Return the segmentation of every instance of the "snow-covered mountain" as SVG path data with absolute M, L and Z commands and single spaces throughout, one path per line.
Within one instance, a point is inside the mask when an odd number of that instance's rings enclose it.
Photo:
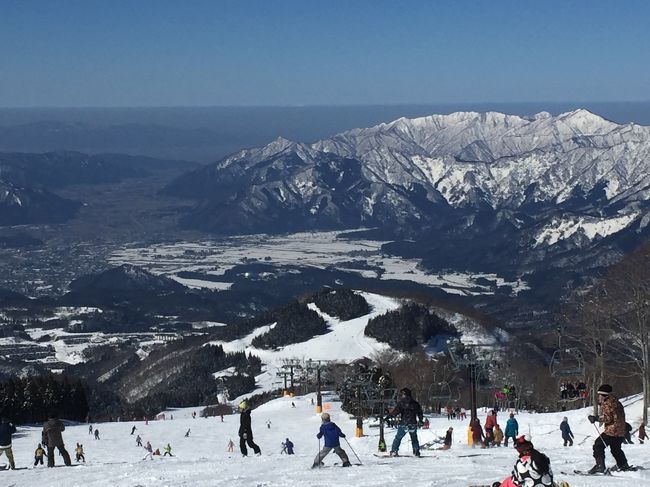
M 650 195 L 650 127 L 613 123 L 583 109 L 554 116 L 544 112 L 531 117 L 494 113 L 463 112 L 412 119 L 402 119 L 368 128 L 354 129 L 311 144 L 299 143 L 280 138 L 261 148 L 247 149 L 181 177 L 167 188 L 169 193 L 198 200 L 195 208 L 184 220 L 185 225 L 227 234 L 366 227 L 374 227 L 386 237 L 419 241 L 419 255 L 449 262 L 459 260 L 471 266 L 478 255 L 481 266 L 522 269 L 522 264 L 563 256 L 558 266 L 566 265 L 567 251 L 578 250 L 601 266 L 646 236 Z M 590 249 L 597 244 L 596 256 Z

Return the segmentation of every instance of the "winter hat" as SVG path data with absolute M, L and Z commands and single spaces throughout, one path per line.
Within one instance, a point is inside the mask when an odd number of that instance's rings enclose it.
M 404 395 L 408 397 L 411 397 L 412 394 L 410 389 L 408 388 L 402 388 L 400 392 Z
M 527 452 L 533 449 L 533 445 L 529 436 L 527 435 L 522 435 L 516 439 L 515 443 L 515 447 L 520 454 Z
M 239 403 L 239 409 L 240 411 L 244 411 L 248 409 L 249 409 L 248 401 L 244 400 Z
M 612 386 L 608 384 L 603 384 L 598 388 L 597 393 L 603 395 L 609 395 L 613 390 Z
M 326 412 L 325 412 L 321 414 L 321 418 L 323 422 L 329 422 L 330 420 L 330 414 Z

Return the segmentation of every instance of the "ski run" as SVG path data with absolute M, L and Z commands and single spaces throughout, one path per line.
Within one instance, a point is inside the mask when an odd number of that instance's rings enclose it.
M 74 452 L 76 443 L 83 443 L 86 462 L 77 468 L 34 466 L 34 451 L 41 440 L 41 426 L 19 427 L 13 439 L 13 449 L 17 467 L 26 469 L 0 472 L 0 486 L 95 486 L 99 487 L 138 486 L 233 486 L 314 486 L 363 487 L 390 485 L 467 487 L 471 485 L 488 485 L 509 475 L 517 458 L 516 450 L 511 447 L 473 449 L 467 446 L 467 423 L 429 415 L 430 429 L 419 429 L 420 443 L 432 442 L 444 434 L 450 425 L 454 427 L 453 447 L 448 451 L 422 450 L 422 458 L 408 456 L 393 458 L 376 457 L 379 429 L 364 422 L 364 437 L 354 438 L 355 420 L 341 410 L 334 394 L 324 395 L 324 406 L 347 437 L 340 442 L 353 464 L 361 461 L 362 465 L 343 469 L 339 459 L 333 452 L 324 459 L 325 468 L 310 469 L 320 444 L 316 436 L 321 424 L 320 416 L 315 413 L 315 395 L 277 398 L 252 410 L 252 426 L 255 442 L 261 447 L 261 456 L 242 457 L 239 451 L 239 414 L 204 418 L 200 418 L 201 407 L 165 411 L 166 420 L 113 422 L 92 424 L 99 431 L 101 440 L 94 439 L 87 424 L 68 424 L 62 436 L 75 466 Z M 565 481 L 572 487 L 622 487 L 650 485 L 650 469 L 631 472 L 616 472 L 611 476 L 587 476 L 574 474 L 574 470 L 587 471 L 593 464 L 592 449 L 596 429 L 587 420 L 590 409 L 540 414 L 521 412 L 517 415 L 520 434 L 529 434 L 536 448 L 549 456 L 556 482 Z M 640 445 L 634 436 L 635 444 L 623 446 L 630 465 L 650 468 L 650 442 Z M 627 420 L 637 427 L 641 417 L 641 397 L 624 398 Z M 135 445 L 137 435 L 163 453 L 167 444 L 171 445 L 173 457 L 155 456 L 151 459 L 143 459 L 147 451 Z M 574 447 L 563 447 L 559 424 L 566 415 L 575 436 Z M 295 455 L 280 454 L 287 437 L 294 443 Z M 412 454 L 408 434 L 401 443 L 400 454 Z M 396 430 L 388 428 L 386 438 L 389 448 Z M 507 412 L 499 412 L 499 424 L 505 424 Z M 478 419 L 485 423 L 486 410 L 481 408 Z M 234 452 L 227 451 L 230 438 L 235 443 Z M 615 464 L 607 452 L 607 467 Z M 56 465 L 63 465 L 62 459 L 57 452 Z M 1 456 L 0 464 L 7 464 L 6 456 Z

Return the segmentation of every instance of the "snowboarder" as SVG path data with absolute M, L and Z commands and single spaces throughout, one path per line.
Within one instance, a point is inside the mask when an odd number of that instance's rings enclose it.
M 509 419 L 506 424 L 504 446 L 508 447 L 508 441 L 511 437 L 514 442 L 518 434 L 518 423 L 514 416 L 514 413 L 510 413 Z
M 240 439 L 240 451 L 243 456 L 247 456 L 248 454 L 246 444 L 253 449 L 256 455 L 261 455 L 261 451 L 258 445 L 254 443 L 251 422 L 251 409 L 247 401 L 243 400 L 239 405 L 240 413 L 240 427 L 238 432 Z
M 76 460 L 78 463 L 81 459 L 85 464 L 85 458 L 84 454 L 83 447 L 81 444 L 77 443 L 75 448 Z
M 46 456 L 45 451 L 42 447 L 43 446 L 39 443 L 37 448 L 35 451 L 35 459 L 34 466 L 36 466 L 40 463 L 41 465 L 45 464 L 43 462 L 43 457 Z
M 136 438 L 136 446 L 142 447 L 142 441 L 140 435 L 137 435 Z
M 548 457 L 535 449 L 529 438 L 525 436 L 521 436 L 514 441 L 514 445 L 517 450 L 519 457 L 512 471 L 512 474 L 500 483 L 500 487 L 520 487 L 525 485 L 527 487 L 550 487 L 554 485 L 553 480 L 553 475 Z
M 132 427 L 131 433 L 129 434 L 133 435 L 136 430 L 137 429 L 135 425 Z
M 568 418 L 564 417 L 560 425 L 561 434 L 564 441 L 563 447 L 569 446 L 573 446 L 573 440 L 574 436 L 568 423 Z
M 639 444 L 643 444 L 645 439 L 649 439 L 649 438 L 646 433 L 645 429 L 645 425 L 642 421 L 638 429 L 638 434 Z
M 167 456 L 168 454 L 170 457 L 174 457 L 173 456 L 172 452 L 171 454 L 172 448 L 169 443 L 168 443 L 166 447 L 164 449 L 165 452 L 163 456 Z
M 65 448 L 62 436 L 62 432 L 65 430 L 65 426 L 61 420 L 57 419 L 55 413 L 50 413 L 48 421 L 44 424 L 42 432 L 42 443 L 47 445 L 48 467 L 54 467 L 55 463 L 54 452 L 54 448 L 58 448 L 59 452 L 63 458 L 66 466 L 71 466 L 71 460 L 69 454 Z
M 234 446 L 235 446 L 234 442 L 230 439 L 227 446 L 227 452 L 233 452 L 234 450 Z
M 324 438 L 324 446 L 318 453 L 313 462 L 312 468 L 317 468 L 323 465 L 322 461 L 328 453 L 332 450 L 338 455 L 342 462 L 342 467 L 347 467 L 352 466 L 345 451 L 341 448 L 340 444 L 339 437 L 345 438 L 345 435 L 336 424 L 332 422 L 329 413 L 322 413 L 321 417 L 322 423 L 318 434 L 316 435 L 318 439 Z
M 401 416 L 397 433 L 392 443 L 390 456 L 398 456 L 400 444 L 407 431 L 411 439 L 413 454 L 420 457 L 420 448 L 417 433 L 417 427 L 423 423 L 423 411 L 419 403 L 412 398 L 411 389 L 404 388 L 400 390 L 401 398 L 393 410 L 388 416 L 393 417 Z
M 499 424 L 496 424 L 493 431 L 493 442 L 494 446 L 499 447 L 500 447 L 502 442 L 503 442 L 504 436 L 503 430 L 501 429 Z
M 288 455 L 293 455 L 294 453 L 294 449 L 293 451 L 294 445 L 290 440 L 289 438 L 286 438 L 285 443 L 284 441 L 283 446 L 285 450 Z
M 185 434 L 185 436 L 186 438 L 190 436 L 190 430 L 189 428 Z
M 12 435 L 16 433 L 16 429 L 14 425 L 6 418 L 2 418 L 0 422 L 0 457 L 3 453 L 6 454 L 9 462 L 9 469 L 15 469 L 15 464 L 12 447 Z
M 100 440 L 100 437 L 98 428 L 97 427 L 94 431 L 94 439 L 96 440 Z
M 590 469 L 588 473 L 593 474 L 605 472 L 605 449 L 609 445 L 611 454 L 615 459 L 619 470 L 629 470 L 630 468 L 625 455 L 621 448 L 626 432 L 624 408 L 616 396 L 612 394 L 613 388 L 608 384 L 602 384 L 597 391 L 598 397 L 598 402 L 601 407 L 601 414 L 600 418 L 593 415 L 588 416 L 589 421 L 593 424 L 598 421 L 604 424 L 604 430 L 596 440 L 593 445 L 593 456 L 596 461 L 596 465 Z

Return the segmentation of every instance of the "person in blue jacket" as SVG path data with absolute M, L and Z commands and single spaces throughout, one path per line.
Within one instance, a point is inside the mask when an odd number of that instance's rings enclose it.
M 564 446 L 573 446 L 573 440 L 574 436 L 568 423 L 568 418 L 564 417 L 560 425 L 560 428 L 564 442 Z
M 349 459 L 345 451 L 341 448 L 340 444 L 339 437 L 345 438 L 345 435 L 336 424 L 330 421 L 330 415 L 326 413 L 321 414 L 322 423 L 317 438 L 322 439 L 324 436 L 324 447 L 319 452 L 314 460 L 312 468 L 317 468 L 323 465 L 322 461 L 327 454 L 332 450 L 339 456 L 342 462 L 342 467 L 347 467 L 351 466 Z
M 509 419 L 508 419 L 504 433 L 504 446 L 508 447 L 508 441 L 511 437 L 514 443 L 518 435 L 518 423 L 514 416 L 514 413 L 510 413 Z

